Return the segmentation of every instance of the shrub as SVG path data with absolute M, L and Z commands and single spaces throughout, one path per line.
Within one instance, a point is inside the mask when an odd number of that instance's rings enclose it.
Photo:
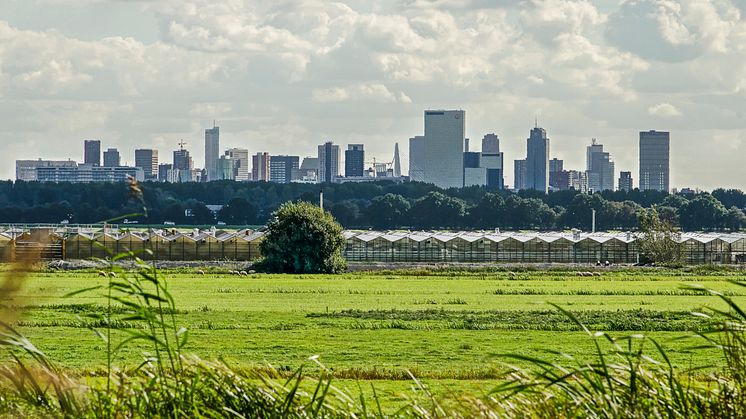
M 258 263 L 258 268 L 266 272 L 281 273 L 337 273 L 346 270 L 346 262 L 342 255 L 345 242 L 342 232 L 342 228 L 329 213 L 325 213 L 322 209 L 309 203 L 300 202 L 298 203 L 286 203 L 275 212 L 267 227 L 267 232 L 260 246 L 263 257 L 262 261 Z

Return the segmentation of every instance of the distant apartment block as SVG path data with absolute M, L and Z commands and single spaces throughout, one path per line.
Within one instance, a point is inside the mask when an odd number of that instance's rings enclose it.
M 319 182 L 324 183 L 329 183 L 333 182 L 335 178 L 339 176 L 340 152 L 339 146 L 334 144 L 331 142 L 326 142 L 326 143 L 318 146 L 319 178 Z
M 547 193 L 549 184 L 549 165 L 550 141 L 544 129 L 537 126 L 531 130 L 529 138 L 527 140 L 527 154 L 525 168 L 524 189 L 534 189 Z
M 220 157 L 220 152 L 219 127 L 215 126 L 212 128 L 205 130 L 205 163 L 204 167 L 207 175 L 207 181 L 217 180 L 219 179 L 218 172 L 218 160 Z
M 620 175 L 618 181 L 618 188 L 620 191 L 624 191 L 628 192 L 633 190 L 633 185 L 632 172 L 628 171 L 620 171 Z
M 93 139 L 91 140 L 84 140 L 84 164 L 88 164 L 96 166 L 101 166 L 101 141 Z
M 63 161 L 56 161 L 39 159 L 37 160 L 16 160 L 16 180 L 29 182 L 38 181 L 38 174 L 37 169 L 42 168 L 49 168 L 53 167 L 64 168 L 70 168 L 77 167 L 77 162 L 69 160 Z
M 584 193 L 588 192 L 587 181 L 587 176 L 585 171 L 569 170 L 564 170 L 556 172 L 552 172 L 551 176 L 552 176 L 551 182 L 553 183 L 553 188 L 560 191 L 569 190 L 575 190 Z
M 173 169 L 183 171 L 192 171 L 194 168 L 194 164 L 190 154 L 188 150 L 184 149 L 182 144 L 179 150 L 175 150 L 173 153 Z
M 300 160 L 299 156 L 278 155 L 270 156 L 269 181 L 279 183 L 289 183 L 293 181 L 293 174 L 296 173 L 299 168 Z
M 164 164 L 166 163 L 158 165 L 158 182 L 177 182 L 178 180 L 170 177 L 174 172 L 172 164 Z
M 514 181 L 513 190 L 519 190 L 526 189 L 527 167 L 525 159 L 514 160 Z
M 235 165 L 236 163 L 232 157 L 226 153 L 226 155 L 223 155 L 218 159 L 216 172 L 214 176 L 210 181 L 227 180 L 235 180 Z
M 551 189 L 560 190 L 561 183 L 560 180 L 562 177 L 562 173 L 564 170 L 564 161 L 556 158 L 552 158 L 549 162 L 549 186 Z
M 251 180 L 252 175 L 250 167 L 249 151 L 247 149 L 239 148 L 230 148 L 224 154 L 231 159 L 233 163 L 233 171 L 232 178 L 236 181 L 247 181 Z
M 670 187 L 670 136 L 669 132 L 651 130 L 639 132 L 639 190 L 646 190 L 669 191 Z
M 96 166 L 89 164 L 78 164 L 73 161 L 50 161 L 39 160 L 35 161 L 17 161 L 17 172 L 18 180 L 23 180 L 60 183 L 61 182 L 79 183 L 102 182 L 121 182 L 126 181 L 131 177 L 138 181 L 143 181 L 144 177 L 142 169 L 134 167 L 126 167 L 122 166 L 114 167 L 108 167 Z M 32 169 L 36 174 L 31 174 Z
M 158 150 L 150 149 L 137 149 L 135 152 L 135 167 L 140 167 L 143 171 L 145 181 L 151 181 L 158 180 L 159 168 Z
M 409 139 L 409 173 L 410 181 L 419 182 L 425 182 L 424 170 L 425 150 L 425 136 L 416 136 Z
M 305 183 L 317 183 L 319 178 L 319 161 L 317 157 L 305 157 L 302 161 L 300 166 L 298 170 L 293 172 L 292 177 L 292 182 Z
M 270 157 L 269 153 L 265 152 L 259 152 L 252 156 L 252 180 L 257 181 L 270 181 Z
M 595 137 L 586 149 L 586 173 L 588 185 L 588 190 L 592 192 L 598 192 L 615 189 L 615 166 L 608 152 L 604 152 L 602 144 L 597 143 Z
M 464 179 L 463 152 L 465 148 L 465 110 L 425 110 L 424 115 L 424 182 L 431 183 L 441 188 L 462 187 Z
M 103 167 L 116 167 L 121 166 L 121 157 L 119 151 L 115 148 L 110 148 L 103 152 Z
M 349 144 L 347 150 L 345 150 L 345 177 L 362 177 L 365 169 L 365 153 L 363 144 Z

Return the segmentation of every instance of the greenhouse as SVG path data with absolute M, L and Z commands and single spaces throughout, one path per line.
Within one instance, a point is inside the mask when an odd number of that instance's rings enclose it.
M 435 231 L 356 231 L 348 230 L 343 232 L 346 243 L 343 254 L 349 262 L 394 263 L 568 263 L 591 264 L 599 263 L 632 264 L 639 262 L 637 234 L 629 232 L 606 232 L 588 233 L 576 231 L 565 232 Z M 50 240 L 45 241 L 51 246 L 62 245 L 61 258 L 70 259 L 107 258 L 114 254 L 131 251 L 148 260 L 221 260 L 252 261 L 261 258 L 260 245 L 265 233 L 252 230 L 226 231 L 213 229 L 207 230 L 130 230 L 83 228 L 44 229 Z M 746 233 L 681 233 L 674 239 L 682 245 L 686 264 L 725 264 L 746 263 Z M 43 247 L 45 239 L 38 239 L 39 233 L 28 229 L 6 228 L 0 230 L 0 258 L 11 261 L 21 244 L 25 246 L 37 239 Z

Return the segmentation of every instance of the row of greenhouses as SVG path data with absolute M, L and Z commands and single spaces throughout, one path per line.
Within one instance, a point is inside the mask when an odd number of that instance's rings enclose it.
M 637 242 L 638 238 L 634 233 L 530 232 L 471 231 L 467 232 L 411 231 L 344 231 L 346 242 L 344 256 L 351 262 L 468 262 L 537 263 L 598 263 L 631 264 L 639 261 Z M 48 250 L 45 255 L 58 255 L 64 259 L 106 258 L 126 251 L 132 251 L 146 259 L 183 261 L 216 260 L 252 261 L 261 258 L 260 245 L 264 232 L 245 230 L 238 231 L 198 230 L 183 231 L 169 230 L 126 231 L 109 229 L 76 229 L 56 228 L 43 231 L 0 230 L 0 255 L 7 260 L 20 248 L 29 249 L 38 246 Z M 692 264 L 725 263 L 746 263 L 746 234 L 682 233 L 675 239 L 683 245 L 686 262 Z

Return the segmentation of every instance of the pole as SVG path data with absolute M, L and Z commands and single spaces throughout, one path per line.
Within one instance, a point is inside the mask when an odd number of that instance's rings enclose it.
M 324 203 L 323 190 L 320 190 L 320 196 L 319 201 L 320 207 L 323 212 L 324 209 Z
M 595 233 L 596 231 L 596 210 L 594 209 L 592 209 L 592 233 Z

